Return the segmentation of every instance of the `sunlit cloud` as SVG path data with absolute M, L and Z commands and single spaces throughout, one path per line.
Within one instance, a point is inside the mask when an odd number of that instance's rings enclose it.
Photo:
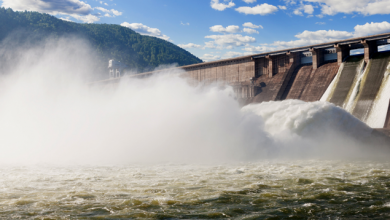
M 217 55 L 208 54 L 204 54 L 201 58 L 200 56 L 201 59 L 207 62 L 210 61 L 217 60 L 221 58 L 221 56 Z
M 231 49 L 235 47 L 243 46 L 247 44 L 256 42 L 256 39 L 252 37 L 248 36 L 244 36 L 239 34 L 229 34 L 225 35 L 213 35 L 205 36 L 205 38 L 212 39 L 214 40 L 207 43 L 209 44 L 206 43 L 206 47 L 211 48 L 230 49 Z
M 263 29 L 263 26 L 261 25 L 254 25 L 254 24 L 250 22 L 247 22 L 242 25 L 245 27 L 246 27 L 254 29 L 260 28 Z
M 278 9 L 276 6 L 270 5 L 266 3 L 260 5 L 258 5 L 254 7 L 241 7 L 234 9 L 237 11 L 241 13 L 255 15 L 266 15 L 271 14 L 279 10 Z
M 234 7 L 235 5 L 236 4 L 231 1 L 230 0 L 227 4 L 225 3 L 220 3 L 219 0 L 211 0 L 211 4 L 210 2 L 212 8 L 219 11 L 223 11 L 228 8 Z M 226 0 L 223 2 L 227 2 Z
M 151 36 L 163 39 L 169 41 L 169 37 L 163 34 L 162 33 L 159 29 L 155 28 L 152 28 L 142 24 L 143 23 L 132 23 L 124 22 L 120 25 L 129 28 L 135 31 L 140 34 L 144 35 Z
M 232 25 L 228 26 L 225 28 L 221 25 L 216 25 L 211 27 L 210 26 L 210 31 L 214 32 L 227 33 L 236 33 L 241 31 L 239 27 L 240 26 Z
M 356 13 L 365 15 L 386 14 L 390 14 L 390 0 L 352 0 L 354 1 L 348 0 L 306 0 L 303 2 L 308 2 L 317 3 L 321 8 L 321 15 L 334 15 L 340 13 L 347 13 L 345 14 Z

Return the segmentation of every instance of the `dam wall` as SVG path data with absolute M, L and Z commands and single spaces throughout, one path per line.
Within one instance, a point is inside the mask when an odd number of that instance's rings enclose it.
M 213 83 L 223 84 L 227 84 L 232 86 L 238 99 L 244 99 L 255 96 L 259 88 L 253 84 L 253 80 L 255 76 L 256 63 L 249 57 L 243 57 L 245 58 L 215 62 L 204 63 L 203 65 L 195 65 L 180 67 L 186 71 L 187 77 L 191 78 L 197 85 L 201 84 L 205 85 L 209 85 Z
M 307 46 L 227 59 L 184 66 L 175 68 L 186 71 L 180 76 L 189 78 L 192 84 L 200 86 L 214 84 L 230 85 L 234 90 L 237 98 L 243 104 L 258 103 L 266 101 L 275 101 L 289 99 L 297 99 L 310 102 L 321 100 L 328 101 L 343 108 L 364 122 L 370 117 L 371 110 L 375 107 L 375 103 L 384 91 L 383 86 L 387 85 L 384 81 L 384 76 L 389 66 L 390 58 L 390 52 L 378 52 L 380 46 L 390 44 L 390 32 L 385 34 L 375 35 Z M 171 70 L 161 70 L 129 76 L 139 78 L 146 77 Z M 350 54 L 353 49 L 363 49 L 365 54 L 359 55 Z M 109 79 L 103 83 L 115 83 L 120 79 Z M 382 115 L 380 120 L 385 119 L 383 111 L 374 110 Z M 390 116 L 387 116 L 386 126 L 388 126 Z M 386 123 L 383 120 L 382 125 Z
M 255 76 L 254 85 L 258 87 L 256 94 L 246 101 L 250 103 L 254 102 L 259 103 L 265 101 L 270 101 L 279 100 L 282 95 L 284 90 L 296 67 L 299 62 L 299 57 L 296 56 L 296 54 L 289 54 L 287 55 L 281 55 L 270 57 L 266 57 L 255 60 L 256 66 L 256 72 Z
M 198 65 L 182 67 L 192 79 L 208 84 L 216 82 L 221 82 L 229 84 L 249 82 L 251 78 L 255 77 L 255 64 L 250 57 L 246 57 L 246 58 L 216 62 L 205 63 L 204 65 Z

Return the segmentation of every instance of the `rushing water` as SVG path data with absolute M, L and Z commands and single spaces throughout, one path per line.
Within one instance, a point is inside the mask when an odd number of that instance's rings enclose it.
M 360 161 L 298 160 L 300 161 L 267 161 L 229 165 L 200 165 L 178 164 L 114 166 L 84 166 L 66 167 L 24 166 L 2 167 L 0 171 L 0 218 L 64 219 L 75 218 L 117 219 L 136 218 L 156 218 L 197 219 L 220 218 L 255 219 L 272 219 L 327 218 L 336 219 L 359 218 L 382 219 L 390 217 L 390 162 Z
M 388 146 L 377 146 L 371 139 L 372 129 L 342 109 L 326 102 L 307 103 L 297 100 L 260 103 L 241 108 L 235 99 L 232 88 L 221 88 L 217 85 L 191 87 L 186 79 L 178 76 L 184 73 L 177 70 L 174 75 L 164 74 L 146 79 L 123 80 L 116 86 L 86 85 L 84 74 L 92 73 L 90 68 L 94 63 L 83 41 L 61 39 L 31 48 L 14 47 L 10 50 L 0 48 L 0 54 L 16 58 L 0 68 L 0 219 L 127 219 L 131 218 L 176 219 L 236 218 L 240 219 L 359 218 L 388 218 L 390 211 L 390 162 L 379 162 L 390 155 Z

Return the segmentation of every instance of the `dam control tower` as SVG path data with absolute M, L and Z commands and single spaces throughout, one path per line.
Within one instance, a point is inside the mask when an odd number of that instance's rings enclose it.
M 118 78 L 122 76 L 123 74 L 123 70 L 128 67 L 127 65 L 123 64 L 120 62 L 113 59 L 112 59 L 110 60 L 109 61 L 109 66 L 108 64 L 109 74 L 109 78 Z

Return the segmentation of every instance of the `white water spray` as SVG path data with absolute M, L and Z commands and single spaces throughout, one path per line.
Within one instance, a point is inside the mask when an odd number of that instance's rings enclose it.
M 50 41 L 32 48 L 18 50 L 16 68 L 9 74 L 0 76 L 0 131 L 2 135 L 0 142 L 0 162 L 5 163 L 12 163 L 111 164 L 170 162 L 219 162 L 256 160 L 269 157 L 308 158 L 362 156 L 354 137 L 366 137 L 371 131 L 368 127 L 341 109 L 331 104 L 321 102 L 307 103 L 300 101 L 271 102 L 248 106 L 242 109 L 232 96 L 232 88 L 221 90 L 215 86 L 203 87 L 194 87 L 189 85 L 186 79 L 167 73 L 145 79 L 122 80 L 119 84 L 114 86 L 89 85 L 84 82 L 92 74 L 90 68 L 94 63 L 93 59 L 89 56 L 91 52 L 84 41 L 62 39 L 58 41 Z

